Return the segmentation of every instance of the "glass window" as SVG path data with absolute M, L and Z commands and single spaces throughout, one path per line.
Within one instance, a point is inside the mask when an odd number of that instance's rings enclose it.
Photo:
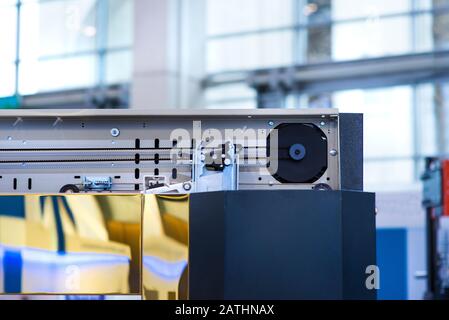
M 207 0 L 207 35 L 214 35 L 264 29 L 291 25 L 293 17 L 292 8 L 293 0 L 240 0 Z
M 13 62 L 16 58 L 16 42 L 17 32 L 16 28 L 17 22 L 17 11 L 16 7 L 12 5 L 7 6 L 3 4 L 0 8 L 0 61 L 5 62 Z
M 353 90 L 334 93 L 333 98 L 334 106 L 339 108 L 340 112 L 353 112 L 364 113 L 364 182 L 366 190 L 377 190 L 389 185 L 411 184 L 415 178 L 414 146 L 413 133 L 413 89 L 408 86 L 397 87 L 365 90 Z
M 121 83 L 130 81 L 132 68 L 133 14 L 133 0 L 54 0 L 50 1 L 24 0 L 21 8 L 20 41 L 19 94 L 32 94 L 45 91 L 50 91 L 93 86 L 99 84 Z
M 402 13 L 411 11 L 412 1 L 410 0 L 362 0 L 364 1 L 356 0 L 332 0 L 332 16 L 333 20 L 344 20 L 362 17 L 377 17 L 380 15 L 384 15 Z
M 449 48 L 449 14 L 438 14 L 434 16 L 433 21 L 433 34 L 434 46 L 436 50 L 440 50 L 447 49 Z
M 432 0 L 434 8 L 438 8 L 447 7 L 445 8 L 449 7 L 449 0 Z M 421 1 L 425 1 L 425 0 L 421 0 Z M 427 0 L 427 1 L 431 1 L 429 0 Z
M 133 42 L 133 0 L 107 0 L 108 12 L 108 35 L 107 46 L 108 48 L 123 47 L 131 46 Z
M 413 48 L 412 48 L 414 52 L 422 52 L 429 51 L 433 50 L 434 44 L 432 33 L 433 27 L 433 15 L 425 13 L 427 14 L 420 14 L 415 16 L 413 22 L 414 29 L 412 30 L 413 40 Z
M 207 105 L 208 109 L 254 109 L 256 108 L 256 104 L 255 100 L 243 100 L 239 101 L 230 101 L 218 103 L 214 103 Z
M 253 69 L 286 65 L 293 63 L 292 45 L 293 31 L 278 32 L 255 34 L 250 35 L 212 40 L 207 43 L 207 72 L 218 72 L 228 70 L 234 70 Z
M 307 33 L 307 63 L 315 63 L 329 61 L 331 58 L 332 53 L 331 36 L 331 26 L 319 26 L 308 28 Z
M 411 185 L 414 181 L 414 171 L 415 169 L 413 159 L 398 160 L 390 159 L 383 161 L 365 161 L 364 166 L 364 189 L 368 191 L 374 191 L 383 190 L 389 186 Z
M 437 133 L 436 112 L 437 110 L 435 104 L 435 86 L 429 83 L 416 86 L 415 93 L 416 114 L 415 116 L 417 135 L 416 137 L 420 155 L 425 156 L 433 156 L 437 155 Z
M 334 60 L 346 60 L 407 53 L 412 50 L 412 25 L 410 17 L 395 17 L 397 18 L 380 19 L 343 23 L 339 23 L 333 26 L 332 31 L 332 55 Z
M 251 108 L 249 109 L 256 108 L 256 92 L 245 84 L 234 84 L 230 85 L 225 85 L 214 87 L 208 88 L 205 92 L 205 101 L 208 108 L 245 108 L 243 109 Z
M 15 64 L 13 63 L 7 63 L 0 61 L 0 97 L 6 97 L 11 96 L 15 94 L 15 83 L 16 79 L 15 70 Z
M 414 152 L 413 147 L 413 121 L 412 114 L 413 92 L 411 87 L 407 86 L 366 90 L 353 90 L 334 93 L 333 100 L 334 107 L 339 108 L 340 112 L 358 112 L 364 114 L 364 155 L 366 159 L 371 159 L 391 157 L 412 157 Z
M 449 83 L 437 83 L 435 86 L 435 97 L 436 111 L 435 109 L 436 117 L 436 132 L 438 132 L 437 138 L 438 147 L 440 154 L 449 154 L 449 96 Z
M 239 100 L 246 99 L 255 99 L 256 95 L 255 91 L 249 87 L 245 84 L 234 84 L 232 85 L 224 85 L 216 87 L 209 88 L 205 93 L 205 97 L 207 101 L 217 101 L 230 100 L 230 99 L 234 100 L 239 99 Z
M 88 86 L 94 86 L 97 80 L 97 56 L 93 54 L 89 55 L 77 56 L 64 59 L 55 59 L 30 61 L 29 60 L 21 64 L 19 76 L 21 80 L 19 86 L 19 94 L 33 94 L 42 91 L 51 91 L 74 88 L 82 88 Z
M 132 65 L 132 53 L 130 50 L 126 50 L 127 51 L 110 52 L 106 54 L 106 83 L 109 84 L 122 83 L 127 82 L 131 79 Z
M 21 15 L 21 35 L 20 48 L 21 58 L 26 60 L 44 56 L 70 54 L 70 53 L 87 51 L 95 49 L 97 32 L 96 23 L 96 0 L 78 0 L 76 1 L 50 1 L 46 2 L 28 1 L 22 6 Z
M 9 7 L 14 6 L 16 5 L 18 0 L 2 0 L 0 3 L 0 8 Z

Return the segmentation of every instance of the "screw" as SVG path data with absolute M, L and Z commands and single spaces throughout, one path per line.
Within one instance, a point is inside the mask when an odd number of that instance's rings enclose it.
M 120 130 L 117 128 L 112 128 L 110 132 L 113 137 L 116 137 L 120 135 Z
M 329 151 L 329 154 L 332 156 L 336 156 L 338 154 L 337 150 L 333 149 Z
M 269 126 L 274 126 L 274 121 L 270 120 L 268 123 Z
M 184 190 L 188 191 L 191 190 L 191 184 L 189 183 L 184 183 L 183 186 Z
M 13 139 L 12 136 L 8 136 L 7 139 L 9 141 L 11 141 Z
M 326 125 L 325 124 L 325 122 L 323 121 L 319 124 L 322 126 Z

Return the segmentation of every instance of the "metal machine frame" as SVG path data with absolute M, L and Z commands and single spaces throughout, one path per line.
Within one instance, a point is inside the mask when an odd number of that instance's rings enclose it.
M 247 189 L 311 189 L 318 188 L 341 189 L 340 164 L 340 116 L 337 109 L 231 110 L 180 110 L 145 111 L 123 110 L 0 110 L 0 193 L 110 192 L 126 193 L 149 192 L 158 193 L 164 191 L 181 192 Z M 267 138 L 276 126 L 285 123 L 298 123 L 314 125 L 322 130 L 328 145 L 328 168 L 318 180 L 308 183 L 283 183 L 273 178 L 267 167 Z M 210 148 L 218 149 L 227 144 L 236 149 L 229 158 L 222 155 L 224 167 L 231 166 L 232 170 L 207 170 L 216 173 L 211 180 L 198 183 L 205 175 L 198 175 L 199 166 L 211 144 L 208 138 L 217 135 L 224 137 Z M 193 137 L 187 141 L 182 137 L 177 138 L 177 131 Z M 165 181 L 155 187 L 166 188 L 150 190 L 155 186 L 148 181 Z M 238 133 L 229 140 L 227 129 Z M 256 133 L 252 137 L 248 132 Z

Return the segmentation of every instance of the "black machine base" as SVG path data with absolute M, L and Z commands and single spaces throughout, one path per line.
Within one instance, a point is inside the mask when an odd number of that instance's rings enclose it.
M 366 281 L 369 276 L 366 272 L 367 267 L 376 264 L 375 227 L 375 196 L 371 193 L 346 191 L 275 190 L 269 191 L 236 191 L 192 194 L 190 199 L 189 264 L 189 299 L 376 299 L 376 290 L 367 288 Z

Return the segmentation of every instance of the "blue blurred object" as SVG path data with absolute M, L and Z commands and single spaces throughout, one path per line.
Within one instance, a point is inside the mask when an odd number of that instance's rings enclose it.
M 4 284 L 4 293 L 20 293 L 22 285 L 22 267 L 23 263 L 22 258 L 20 251 L 5 251 L 3 255 Z
M 2 196 L 0 208 L 0 216 L 7 216 L 19 218 L 25 218 L 25 211 L 24 196 Z
M 406 300 L 408 296 L 407 291 L 407 230 L 404 228 L 387 228 L 385 229 L 377 229 L 377 261 L 380 271 L 380 288 L 378 291 L 378 300 Z
M 0 98 L 0 109 L 15 109 L 19 108 L 20 104 L 20 97 L 18 96 L 10 96 L 8 97 L 4 97 Z

